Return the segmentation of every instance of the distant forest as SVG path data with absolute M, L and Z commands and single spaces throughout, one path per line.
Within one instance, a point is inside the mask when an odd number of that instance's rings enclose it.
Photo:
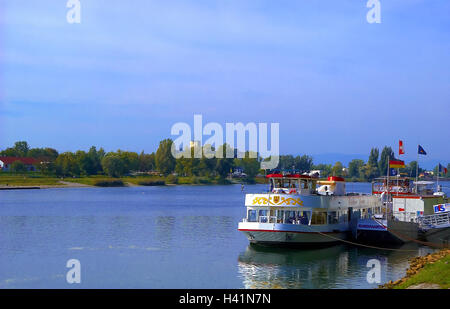
M 258 175 L 273 171 L 260 171 L 260 163 L 262 158 L 250 158 L 248 151 L 243 158 L 226 158 L 225 153 L 228 146 L 225 144 L 219 147 L 217 151 L 223 151 L 224 158 L 183 158 L 175 159 L 170 152 L 173 142 L 170 138 L 160 141 L 157 151 L 150 153 L 139 153 L 121 150 L 114 152 L 105 152 L 103 148 L 92 147 L 87 151 L 79 150 L 75 152 L 66 152 L 60 153 L 52 148 L 31 148 L 26 141 L 18 141 L 13 146 L 0 151 L 0 156 L 19 157 L 32 157 L 40 160 L 41 164 L 37 168 L 41 174 L 65 177 L 75 177 L 95 175 L 107 175 L 113 177 L 120 177 L 134 173 L 143 173 L 154 172 L 167 176 L 175 173 L 181 176 L 195 176 L 225 178 L 233 171 L 238 168 L 246 174 L 247 180 L 251 181 Z M 369 181 L 377 177 L 386 175 L 388 160 L 396 157 L 391 147 L 385 146 L 380 153 L 378 148 L 372 148 L 366 162 L 359 159 L 354 159 L 345 167 L 340 161 L 333 164 L 314 164 L 312 156 L 306 155 L 299 156 L 285 155 L 280 156 L 277 171 L 308 172 L 320 169 L 321 177 L 336 176 L 345 177 L 353 181 L 362 180 Z M 399 170 L 402 176 L 416 177 L 417 161 L 412 161 L 404 168 Z M 23 173 L 27 170 L 22 162 L 16 161 L 11 165 L 11 173 Z M 440 176 L 450 178 L 450 173 L 445 174 Z M 419 174 L 425 172 L 420 167 Z M 438 167 L 433 171 L 436 176 Z M 450 163 L 446 169 L 450 171 Z

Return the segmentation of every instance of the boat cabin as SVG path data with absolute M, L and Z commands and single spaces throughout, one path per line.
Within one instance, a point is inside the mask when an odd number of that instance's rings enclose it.
M 270 174 L 266 176 L 269 180 L 270 187 L 269 192 L 271 193 L 286 194 L 315 195 L 346 195 L 345 186 L 345 180 L 341 177 L 331 176 L 326 179 L 328 180 L 320 180 L 309 175 L 291 174 L 286 175 L 280 174 Z
M 330 177 L 326 180 L 320 180 L 309 175 L 291 174 L 287 175 L 279 174 L 270 174 L 266 176 L 269 181 L 269 191 L 264 194 L 247 194 L 246 199 L 247 213 L 246 222 L 272 223 L 316 225 L 335 224 L 345 224 L 348 220 L 348 212 L 346 208 L 341 206 L 340 201 L 336 202 L 336 207 L 330 207 L 329 200 L 322 200 L 322 195 L 334 196 L 345 195 L 345 182 L 343 178 L 337 177 Z
M 269 179 L 270 190 L 268 191 L 272 193 L 287 194 L 297 194 L 308 195 L 313 194 L 316 188 L 316 184 L 317 180 L 308 175 L 292 174 L 287 175 L 279 174 L 270 174 L 265 177 Z
M 381 177 L 373 180 L 372 185 L 372 194 L 380 195 L 388 192 L 393 195 L 409 195 L 414 194 L 414 188 L 409 178 L 405 177 L 390 177 L 388 180 L 388 177 Z

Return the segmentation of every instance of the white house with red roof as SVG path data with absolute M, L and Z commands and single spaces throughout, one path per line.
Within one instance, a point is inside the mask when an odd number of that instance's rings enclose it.
M 26 167 L 28 171 L 36 171 L 38 166 L 41 162 L 41 161 L 34 158 L 22 157 L 0 157 L 0 169 L 3 171 L 9 171 L 11 170 L 11 166 L 15 161 L 19 161 L 23 163 Z

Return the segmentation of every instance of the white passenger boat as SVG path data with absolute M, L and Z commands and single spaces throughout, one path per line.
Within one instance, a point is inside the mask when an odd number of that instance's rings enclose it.
M 379 197 L 355 193 L 347 193 L 344 179 L 340 177 L 330 177 L 326 180 L 320 180 L 306 175 L 292 174 L 288 175 L 278 174 L 268 174 L 270 188 L 268 192 L 257 194 L 246 194 L 245 205 L 247 209 L 246 216 L 238 226 L 238 230 L 244 233 L 251 243 L 275 245 L 294 245 L 327 244 L 339 241 L 348 237 L 350 230 L 349 224 L 353 211 L 364 208 L 374 210 L 381 207 Z

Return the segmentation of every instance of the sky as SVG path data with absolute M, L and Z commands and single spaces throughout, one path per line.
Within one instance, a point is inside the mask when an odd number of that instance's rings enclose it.
M 389 145 L 397 152 L 399 139 L 404 141 L 406 153 L 404 159 L 416 160 L 417 143 L 428 151 L 427 160 L 439 160 L 446 165 L 450 159 L 449 126 L 450 90 L 450 2 L 446 0 L 381 0 L 381 23 L 367 23 L 367 0 L 318 1 L 280 0 L 181 0 L 159 1 L 81 0 L 81 23 L 68 24 L 66 0 L 0 0 L 0 149 L 12 146 L 15 141 L 25 140 L 33 147 L 52 147 L 61 151 L 88 150 L 92 144 L 110 151 L 121 149 L 150 152 L 155 151 L 160 140 L 169 138 L 172 125 L 183 121 L 193 126 L 193 114 L 202 114 L 203 122 L 232 123 L 280 123 L 280 153 L 285 154 L 360 154 L 368 157 L 371 148 Z

